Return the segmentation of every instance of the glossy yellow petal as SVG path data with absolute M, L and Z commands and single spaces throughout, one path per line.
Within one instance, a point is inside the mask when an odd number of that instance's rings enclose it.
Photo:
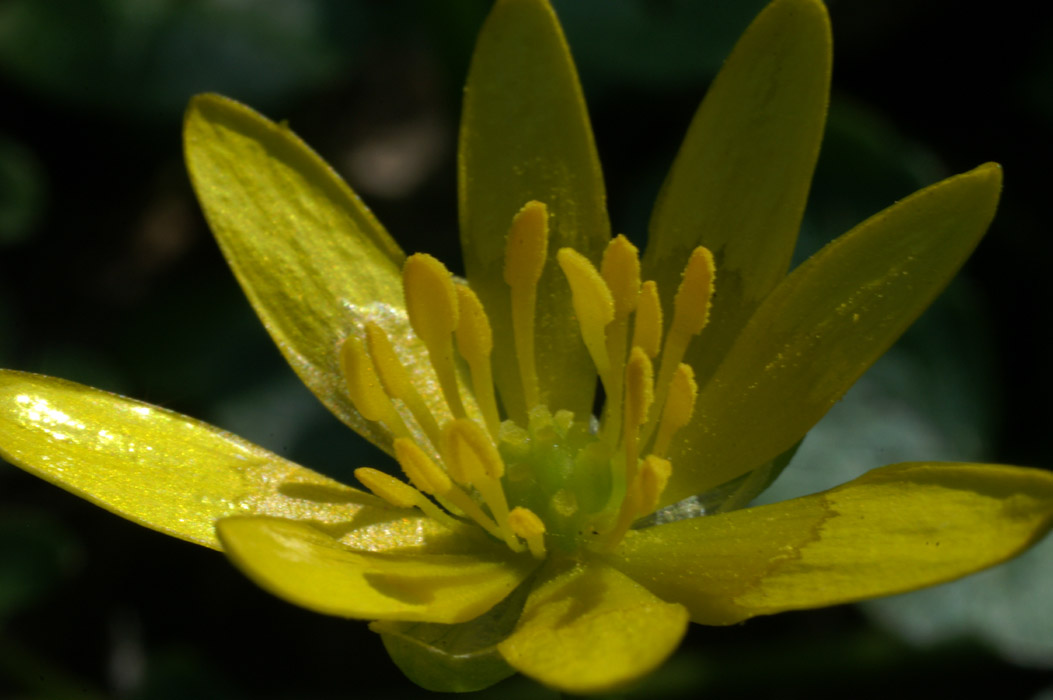
M 570 246 L 597 264 L 610 235 L 601 172 L 579 83 L 566 42 L 551 7 L 543 0 L 499 0 L 482 29 L 474 54 L 465 91 L 459 151 L 459 194 L 462 243 L 467 277 L 484 304 L 494 327 L 495 347 L 494 368 L 503 403 L 515 419 L 525 422 L 525 409 L 512 340 L 509 294 L 503 278 L 505 238 L 515 214 L 532 199 L 544 203 L 550 213 L 548 259 L 539 286 L 535 344 L 542 402 L 554 410 L 565 408 L 584 416 L 591 408 L 595 376 L 579 335 L 565 281 L 554 260 L 558 249 Z
M 268 591 L 291 602 L 322 613 L 355 618 L 450 623 L 466 622 L 484 613 L 506 597 L 535 566 L 530 556 L 515 556 L 501 544 L 486 546 L 482 541 L 472 554 L 428 554 L 374 553 L 351 550 L 333 538 L 305 523 L 277 518 L 237 517 L 220 521 L 216 527 L 225 552 L 243 572 Z
M 705 624 L 730 624 L 758 615 L 830 605 L 907 591 L 952 580 L 1012 558 L 1045 534 L 1053 522 L 1053 474 L 1043 470 L 993 465 L 944 463 L 906 463 L 878 469 L 831 491 L 776 504 L 670 523 L 630 533 L 610 558 L 610 562 L 663 598 L 689 607 L 693 621 Z
M 515 631 L 497 647 L 511 667 L 547 685 L 567 693 L 591 693 L 607 691 L 629 683 L 654 670 L 675 650 L 686 630 L 689 614 L 683 606 L 664 602 L 623 574 L 599 562 L 592 561 L 558 569 L 532 591 Z
M 377 499 L 290 462 L 223 431 L 174 412 L 67 381 L 12 371 L 0 371 L 0 457 L 81 497 L 142 525 L 212 548 L 220 548 L 213 531 L 216 520 L 236 514 L 263 514 L 306 519 L 336 526 L 358 521 L 365 530 L 355 534 L 365 546 L 375 545 L 376 527 L 386 528 L 392 518 L 390 509 L 379 507 Z M 421 536 L 396 527 L 387 546 L 410 545 Z
M 892 206 L 832 242 L 791 273 L 760 306 L 736 340 L 727 357 L 700 392 L 690 424 L 678 433 L 670 452 L 674 470 L 664 502 L 668 504 L 723 483 L 765 463 L 793 446 L 937 296 L 974 248 L 993 217 L 1001 185 L 1001 168 L 988 164 L 928 187 Z
M 689 129 L 653 212 L 645 261 L 645 277 L 657 280 L 660 289 L 675 290 L 683 264 L 695 246 L 704 245 L 715 254 L 717 265 L 717 302 L 702 341 L 693 344 L 687 358 L 704 384 L 757 304 L 771 291 L 788 269 L 805 205 L 825 123 L 832 55 L 829 21 L 823 3 L 818 0 L 778 0 L 767 7 L 747 29 L 710 88 Z
M 401 279 L 402 252 L 349 187 L 284 124 L 276 124 L 237 102 L 215 95 L 202 95 L 192 99 L 184 123 L 185 157 L 194 187 L 214 236 L 256 311 L 284 355 L 304 382 L 338 418 L 380 446 L 390 450 L 390 434 L 359 416 L 347 394 L 340 367 L 341 341 L 369 320 L 382 326 L 399 346 L 424 367 L 427 357 L 422 345 L 410 333 L 403 302 Z M 436 386 L 431 387 L 437 401 L 441 400 Z

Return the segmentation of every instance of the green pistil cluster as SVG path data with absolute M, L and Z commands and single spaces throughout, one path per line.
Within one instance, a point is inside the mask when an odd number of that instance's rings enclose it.
M 546 543 L 552 548 L 569 553 L 577 550 L 584 539 L 594 536 L 612 500 L 612 451 L 586 423 L 574 420 L 572 412 L 560 410 L 553 415 L 546 406 L 538 406 L 530 411 L 528 426 L 524 428 L 510 421 L 502 422 L 499 436 L 498 449 L 506 466 L 504 485 L 510 502 L 528 508 L 539 516 L 546 525 Z

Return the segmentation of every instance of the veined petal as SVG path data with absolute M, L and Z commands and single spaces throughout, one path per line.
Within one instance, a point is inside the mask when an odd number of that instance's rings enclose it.
M 226 258 L 254 308 L 282 352 L 302 380 L 336 416 L 376 444 L 390 451 L 391 437 L 376 424 L 363 420 L 347 395 L 338 355 L 343 340 L 370 320 L 385 328 L 407 361 L 423 371 L 430 371 L 424 347 L 409 330 L 401 288 L 403 253 L 350 188 L 284 124 L 276 124 L 243 105 L 216 95 L 201 95 L 192 99 L 184 124 L 185 156 L 194 188 L 210 226 Z M 430 383 L 431 397 L 436 404 L 442 402 L 435 382 Z
M 706 386 L 700 391 L 691 423 L 677 435 L 683 437 L 671 450 L 674 471 L 663 500 L 668 504 L 726 482 L 774 458 L 797 442 L 938 295 L 974 248 L 993 218 L 1001 184 L 1001 167 L 991 163 L 925 188 L 874 216 L 823 248 L 784 279 L 757 309 Z
M 717 300 L 702 341 L 693 344 L 687 358 L 700 385 L 704 384 L 758 303 L 773 289 L 789 268 L 825 126 L 831 68 L 832 42 L 826 9 L 820 0 L 778 0 L 767 7 L 750 25 L 714 81 L 691 124 L 654 210 L 644 263 L 646 279 L 655 279 L 670 303 L 684 263 L 697 245 L 704 245 L 714 253 L 717 271 Z
M 602 563 L 590 561 L 555 570 L 531 592 L 516 630 L 497 647 L 509 664 L 521 672 L 547 685 L 567 693 L 591 693 L 607 691 L 626 684 L 654 670 L 676 649 L 687 628 L 688 612 L 683 606 L 664 602 L 625 575 Z
M 376 541 L 376 527 L 391 529 L 392 512 L 377 505 L 378 499 L 281 458 L 219 429 L 167 410 L 67 381 L 31 374 L 4 370 L 0 372 L 0 457 L 89 501 L 140 524 L 217 550 L 221 547 L 213 531 L 216 520 L 236 514 L 263 514 L 310 520 L 351 530 L 355 521 L 363 528 L 352 535 L 362 547 Z M 386 546 L 415 546 L 424 535 L 419 528 L 395 527 Z
M 602 175 L 577 75 L 564 37 L 551 7 L 543 0 L 499 0 L 479 35 L 465 90 L 459 153 L 459 195 L 462 247 L 468 279 L 485 306 L 494 327 L 496 379 L 506 408 L 516 420 L 525 421 L 525 409 L 514 351 L 508 288 L 503 279 L 505 236 L 516 213 L 531 199 L 545 203 L 550 213 L 548 259 L 539 284 L 535 344 L 542 402 L 554 409 L 566 408 L 584 416 L 590 411 L 596 375 L 580 338 L 565 280 L 554 258 L 560 248 L 570 246 L 597 263 L 610 236 Z
M 824 606 L 899 593 L 952 580 L 1012 558 L 1045 534 L 1053 522 L 1053 475 L 1048 471 L 996 465 L 944 463 L 905 463 L 876 469 L 849 483 L 826 492 L 781 503 L 675 522 L 631 532 L 608 560 L 661 597 L 688 606 L 693 621 L 704 624 L 731 624 L 757 615 Z
M 473 554 L 413 554 L 361 552 L 344 547 L 339 541 L 304 523 L 279 518 L 237 517 L 221 520 L 216 528 L 226 554 L 243 572 L 268 591 L 295 604 L 326 614 L 363 619 L 461 623 L 482 615 L 507 596 L 536 565 L 530 556 L 517 556 L 499 544 L 487 548 L 482 542 Z

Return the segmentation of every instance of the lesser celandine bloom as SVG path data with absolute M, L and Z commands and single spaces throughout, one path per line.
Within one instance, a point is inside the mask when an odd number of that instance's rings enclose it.
M 992 163 L 928 187 L 857 226 L 787 275 L 824 124 L 830 69 L 830 28 L 820 0 L 776 0 L 751 25 L 712 86 L 684 141 L 654 211 L 644 258 L 625 237 L 610 235 L 600 168 L 575 71 L 555 16 L 544 0 L 499 0 L 481 33 L 466 87 L 459 156 L 460 214 L 467 280 L 459 280 L 428 254 L 405 255 L 348 187 L 290 131 L 235 102 L 210 94 L 193 99 L 185 120 L 186 159 L 207 219 L 249 299 L 292 367 L 335 415 L 397 459 L 402 477 L 363 467 L 356 475 L 370 493 L 340 484 L 188 417 L 69 382 L 11 371 L 0 373 L 0 452 L 7 460 L 136 522 L 222 551 L 259 585 L 294 603 L 322 612 L 369 620 L 402 670 L 425 687 L 454 691 L 485 687 L 517 670 L 559 690 L 590 693 L 623 685 L 653 670 L 677 647 L 689 621 L 722 626 L 767 613 L 835 604 L 944 582 L 1012 557 L 1045 533 L 1053 515 L 1053 477 L 1043 471 L 982 464 L 910 463 L 884 467 L 831 491 L 774 505 L 743 508 L 785 466 L 802 436 L 938 294 L 988 228 L 999 195 L 1000 169 Z M 590 416 L 598 380 L 605 397 L 601 417 Z

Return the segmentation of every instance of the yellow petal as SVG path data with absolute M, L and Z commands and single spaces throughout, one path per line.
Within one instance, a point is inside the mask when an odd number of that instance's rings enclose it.
M 245 106 L 217 95 L 202 95 L 192 99 L 184 124 L 185 155 L 191 179 L 209 224 L 225 256 L 262 321 L 297 374 L 335 415 L 367 438 L 390 451 L 390 434 L 359 416 L 347 394 L 340 368 L 340 348 L 344 337 L 360 331 L 361 324 L 370 320 L 384 327 L 397 345 L 406 346 L 424 367 L 428 356 L 408 328 L 401 289 L 402 252 L 349 187 L 312 151 L 283 124 L 275 124 Z
M 216 527 L 225 552 L 243 572 L 268 591 L 295 604 L 326 614 L 355 618 L 450 623 L 466 622 L 488 611 L 510 593 L 535 565 L 529 556 L 517 557 L 501 545 L 487 546 L 480 541 L 480 550 L 472 554 L 422 554 L 372 553 L 350 550 L 337 540 L 304 523 L 277 518 L 238 517 L 221 520 Z
M 973 249 L 993 218 L 1001 184 L 1001 168 L 988 164 L 924 189 L 875 215 L 821 250 L 789 275 L 759 307 L 708 384 L 700 390 L 691 423 L 678 433 L 670 452 L 674 472 L 663 502 L 668 504 L 724 483 L 769 461 L 795 444 L 937 296 Z
M 707 246 L 717 257 L 718 301 L 702 341 L 694 343 L 687 357 L 703 385 L 754 308 L 767 295 L 788 269 L 805 205 L 825 123 L 831 67 L 831 40 L 829 22 L 823 3 L 818 0 L 778 0 L 767 7 L 747 29 L 713 83 L 692 122 L 653 213 L 645 261 L 645 277 L 657 280 L 660 289 L 675 290 L 683 262 L 697 245 Z
M 502 0 L 495 5 L 479 36 L 466 86 L 460 137 L 459 189 L 462 242 L 467 276 L 490 316 L 496 341 L 494 367 L 503 402 L 513 418 L 525 422 L 525 408 L 512 339 L 508 290 L 503 278 L 504 235 L 517 212 L 531 199 L 544 203 L 550 212 L 548 258 L 538 289 L 536 355 L 542 402 L 555 410 L 564 408 L 585 416 L 591 409 L 595 377 L 575 323 L 566 284 L 553 258 L 561 247 L 572 247 L 597 264 L 610 235 L 601 171 L 579 83 L 566 42 L 552 8 L 542 0 Z
M 214 532 L 215 520 L 237 514 L 264 514 L 307 519 L 333 525 L 364 519 L 373 528 L 391 520 L 390 509 L 377 508 L 377 499 L 290 462 L 223 431 L 174 412 L 59 379 L 11 371 L 0 371 L 0 457 L 89 501 L 140 524 L 189 541 L 219 549 Z M 406 532 L 391 537 L 393 545 L 404 541 Z M 361 532 L 368 541 L 375 535 Z
M 757 615 L 824 606 L 899 593 L 955 579 L 1014 557 L 1046 533 L 1053 522 L 1053 474 L 1042 470 L 993 465 L 944 463 L 907 463 L 880 468 L 833 490 L 785 502 L 667 524 L 630 532 L 609 561 L 663 598 L 687 605 L 694 621 L 704 624 L 731 624 Z
M 516 630 L 497 647 L 509 664 L 521 672 L 549 686 L 568 693 L 593 693 L 607 691 L 629 683 L 654 670 L 675 650 L 686 630 L 689 615 L 683 606 L 664 602 L 626 576 L 603 564 L 593 561 L 558 570 L 532 591 Z

